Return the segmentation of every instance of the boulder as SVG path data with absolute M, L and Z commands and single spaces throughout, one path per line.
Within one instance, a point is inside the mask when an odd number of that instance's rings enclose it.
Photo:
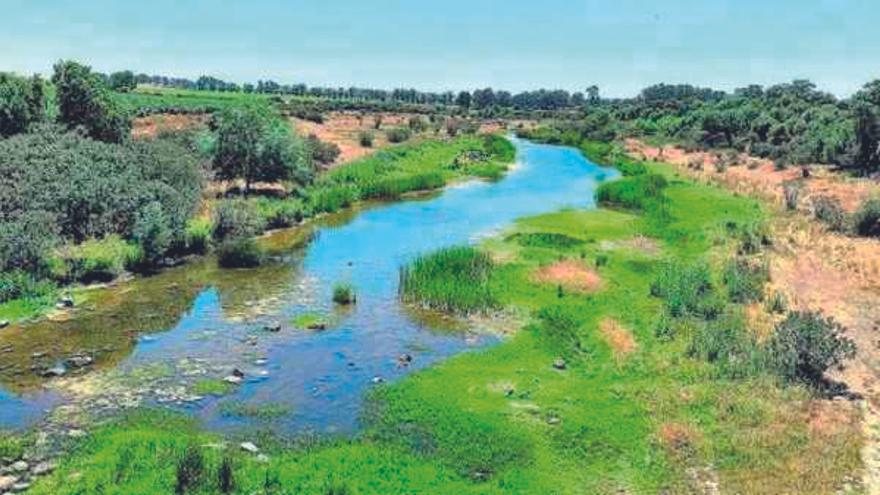
M 0 329 L 8 327 L 10 325 L 10 321 L 8 320 L 0 320 Z
M 18 478 L 11 476 L 0 476 L 0 492 L 5 492 L 11 490 L 18 480 Z
M 560 370 L 565 370 L 566 368 L 566 363 L 564 359 L 560 358 L 559 358 L 554 361 L 553 366 L 555 369 Z
M 240 447 L 243 451 L 255 454 L 259 453 L 259 449 L 254 443 L 250 442 L 244 442 L 240 444 Z

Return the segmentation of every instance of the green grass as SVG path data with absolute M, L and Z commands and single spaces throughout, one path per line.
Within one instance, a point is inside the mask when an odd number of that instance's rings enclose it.
M 401 269 L 400 280 L 400 289 L 404 300 L 433 309 L 461 313 L 479 312 L 497 308 L 499 305 L 489 286 L 494 264 L 487 254 L 469 246 L 447 248 L 419 257 Z
M 292 323 L 296 328 L 303 329 L 309 329 L 323 326 L 325 327 L 331 325 L 331 318 L 322 313 L 312 312 L 306 312 L 296 316 L 292 319 Z
M 233 389 L 233 385 L 220 379 L 204 379 L 196 382 L 195 383 L 192 390 L 194 394 L 204 396 L 210 395 L 221 396 L 228 394 Z
M 860 466 L 861 437 L 856 422 L 839 422 L 829 434 L 812 432 L 804 418 L 810 415 L 810 392 L 801 386 L 782 387 L 776 379 L 763 373 L 729 373 L 708 354 L 736 355 L 743 350 L 723 335 L 745 336 L 735 318 L 717 317 L 718 326 L 693 327 L 691 315 L 674 319 L 678 331 L 660 338 L 655 331 L 668 306 L 668 295 L 695 285 L 670 279 L 658 298 L 650 290 L 669 262 L 684 267 L 704 266 L 714 292 L 721 288 L 724 263 L 742 242 L 737 227 L 761 219 L 764 214 L 755 202 L 712 187 L 680 180 L 666 167 L 651 167 L 669 179 L 662 230 L 652 211 L 565 211 L 519 220 L 507 237 L 488 240 L 482 249 L 428 258 L 420 285 L 454 277 L 472 281 L 472 262 L 489 252 L 506 262 L 494 264 L 484 284 L 495 300 L 533 315 L 530 324 L 495 347 L 460 355 L 390 385 L 377 386 L 370 395 L 363 418 L 364 430 L 357 438 L 284 449 L 261 445 L 271 456 L 268 465 L 238 454 L 235 464 L 235 480 L 241 493 L 480 493 L 701 493 L 689 471 L 709 468 L 725 493 L 834 493 Z M 78 493 L 171 493 L 176 463 L 188 445 L 206 445 L 218 439 L 175 417 L 147 415 L 99 428 L 52 476 L 37 482 L 33 493 L 64 495 Z M 601 292 L 560 297 L 555 286 L 533 282 L 531 272 L 559 258 L 597 259 L 603 255 L 608 262 L 596 268 L 604 283 Z M 610 319 L 633 337 L 637 347 L 622 360 L 600 330 Z M 670 259 L 660 259 L 616 244 L 639 235 L 653 237 Z M 204 448 L 206 477 L 200 493 L 210 493 L 223 452 Z M 516 234 L 556 233 L 582 242 L 521 244 Z M 567 369 L 554 369 L 553 362 L 564 356 Z M 727 308 L 739 307 L 725 299 Z
M 333 302 L 340 305 L 350 305 L 356 303 L 356 290 L 350 283 L 338 283 L 334 285 L 332 297 Z
M 267 101 L 269 96 L 263 95 L 247 94 L 239 92 L 222 92 L 141 86 L 134 91 L 126 93 L 114 93 L 114 98 L 121 104 L 124 109 L 133 114 L 143 114 L 174 112 L 194 112 L 199 113 L 220 111 L 228 108 L 251 103 L 255 101 Z

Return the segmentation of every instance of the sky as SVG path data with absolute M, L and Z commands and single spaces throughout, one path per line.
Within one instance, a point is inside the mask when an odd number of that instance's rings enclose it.
M 103 72 L 126 69 L 153 74 L 193 78 L 206 74 L 241 83 L 261 79 L 321 86 L 404 87 L 435 91 L 490 87 L 515 91 L 543 88 L 581 91 L 589 85 L 598 84 L 604 96 L 630 96 L 654 82 L 688 83 L 728 90 L 752 83 L 767 85 L 805 77 L 839 96 L 847 96 L 871 79 L 880 78 L 880 0 L 485 0 L 148 0 L 0 0 L 0 71 L 49 74 L 54 61 L 68 58 L 83 61 Z

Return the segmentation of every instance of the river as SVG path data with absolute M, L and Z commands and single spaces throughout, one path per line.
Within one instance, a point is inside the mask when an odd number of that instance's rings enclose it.
M 617 173 L 586 160 L 578 150 L 514 139 L 518 163 L 498 182 L 476 180 L 455 184 L 435 194 L 393 203 L 373 204 L 315 223 L 308 243 L 290 242 L 290 237 L 303 237 L 302 229 L 273 233 L 264 242 L 277 247 L 275 261 L 254 270 L 220 270 L 210 257 L 153 276 L 122 283 L 75 311 L 71 317 L 0 330 L 0 392 L 0 428 L 24 428 L 41 420 L 55 405 L 80 401 L 109 401 L 93 390 L 88 398 L 71 392 L 96 373 L 124 386 L 130 378 L 139 403 L 167 405 L 199 417 L 207 428 L 225 431 L 256 426 L 290 432 L 309 430 L 324 433 L 356 430 L 362 395 L 378 381 L 391 381 L 460 352 L 491 345 L 503 337 L 457 322 L 413 310 L 401 304 L 398 297 L 398 269 L 417 255 L 452 245 L 475 242 L 501 232 L 517 218 L 563 209 L 592 207 L 594 187 Z M 236 369 L 244 373 L 244 382 L 222 397 L 194 397 L 191 389 L 200 381 L 223 378 Z M 71 354 L 85 354 L 96 359 L 93 365 L 50 380 L 41 376 L 47 368 L 62 365 Z M 335 308 L 331 300 L 332 286 L 341 281 L 356 287 L 357 303 L 348 309 Z M 325 331 L 295 329 L 294 319 L 305 312 L 323 314 L 331 323 Z M 243 406 L 272 404 L 277 414 L 259 418 L 234 413 Z M 278 333 L 264 330 L 278 322 L 282 325 Z M 412 362 L 402 365 L 400 355 L 411 355 Z

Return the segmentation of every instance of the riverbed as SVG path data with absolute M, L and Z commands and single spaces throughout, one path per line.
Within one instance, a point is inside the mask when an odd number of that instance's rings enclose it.
M 474 321 L 458 321 L 419 311 L 399 303 L 398 286 L 399 268 L 420 254 L 497 235 L 518 218 L 562 209 L 592 207 L 595 187 L 617 173 L 588 161 L 575 149 L 513 139 L 517 152 L 517 165 L 497 182 L 474 180 L 450 186 L 440 192 L 395 203 L 371 204 L 320 221 L 309 227 L 273 233 L 262 241 L 274 248 L 272 262 L 255 269 L 223 270 L 209 257 L 152 276 L 121 283 L 65 316 L 0 331 L 0 411 L 0 429 L 25 428 L 44 420 L 57 406 L 74 407 L 88 405 L 93 413 L 111 414 L 123 408 L 146 404 L 172 408 L 196 416 L 209 429 L 228 431 L 256 427 L 286 432 L 334 433 L 355 431 L 365 391 L 379 383 L 390 382 L 463 351 L 477 351 L 502 339 L 496 327 L 490 332 Z M 331 293 L 337 282 L 354 286 L 358 302 L 345 308 L 332 304 Z M 206 383 L 221 383 L 233 375 L 242 380 L 222 394 L 199 393 Z M 298 329 L 305 313 L 326 321 L 326 329 Z M 86 356 L 88 363 L 82 366 L 70 357 Z M 516 325 L 502 320 L 494 325 Z

